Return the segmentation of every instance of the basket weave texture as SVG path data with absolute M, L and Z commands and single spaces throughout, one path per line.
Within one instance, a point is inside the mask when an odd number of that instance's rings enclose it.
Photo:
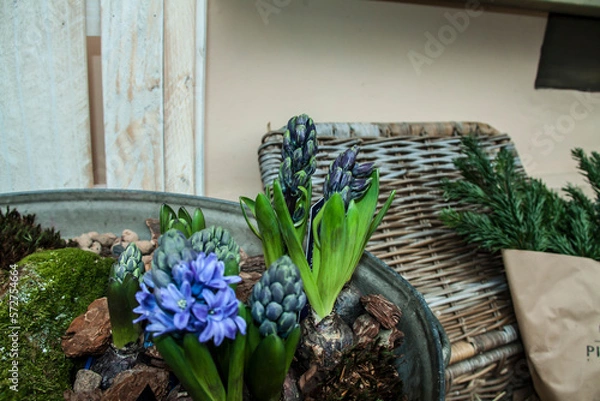
M 340 152 L 354 145 L 360 145 L 359 162 L 375 162 L 380 172 L 380 202 L 384 201 L 392 190 L 397 192 L 392 205 L 378 229 L 371 238 L 367 249 L 408 280 L 423 296 L 443 326 L 452 345 L 452 358 L 446 372 L 447 400 L 471 400 L 476 393 L 482 400 L 496 398 L 528 383 L 528 375 L 502 261 L 500 255 L 494 255 L 467 244 L 456 234 L 445 227 L 438 217 L 440 210 L 450 206 L 462 211 L 463 206 L 445 201 L 440 181 L 444 178 L 456 181 L 460 176 L 452 161 L 460 156 L 461 135 L 475 134 L 484 148 L 493 156 L 500 148 L 508 147 L 518 157 L 509 136 L 501 133 L 486 124 L 472 122 L 452 123 L 348 123 L 316 124 L 319 144 L 316 173 L 313 177 L 313 195 L 315 199 L 321 196 L 323 184 L 329 165 Z M 280 164 L 283 130 L 266 133 L 258 150 L 259 164 L 263 184 L 270 185 L 277 176 Z

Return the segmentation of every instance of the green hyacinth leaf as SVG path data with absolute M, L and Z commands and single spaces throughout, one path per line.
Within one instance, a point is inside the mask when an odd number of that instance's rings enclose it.
M 128 310 L 131 311 L 131 315 L 134 319 L 138 316 L 132 310 L 139 305 L 135 297 L 136 294 L 140 289 L 139 279 L 134 276 L 129 272 L 125 277 L 123 281 L 124 295 L 127 300 Z M 140 326 L 137 323 L 136 326 Z
M 302 279 L 306 295 L 312 307 L 318 314 L 324 310 L 323 305 L 315 277 L 308 263 L 301 244 L 296 235 L 294 224 L 287 208 L 281 188 L 277 180 L 276 180 L 273 186 L 273 192 L 274 206 L 281 229 L 281 233 L 288 251 L 289 255 L 293 262 L 298 267 Z
M 185 221 L 186 220 L 181 220 L 177 219 L 177 220 L 172 221 L 169 228 L 171 229 L 175 229 L 181 231 L 188 239 L 191 234 L 190 229 L 190 228 Z
M 359 227 L 359 232 L 367 234 L 376 210 L 378 201 L 379 191 L 379 186 L 378 171 L 374 170 L 370 177 L 371 179 L 371 184 L 366 192 L 360 200 L 354 202 L 359 211 L 361 218 L 361 227 Z
M 186 225 L 190 226 L 190 228 L 192 224 L 192 220 L 191 216 L 187 210 L 183 206 L 179 208 L 178 213 L 178 218 L 186 223 Z
M 224 271 L 224 275 L 227 276 L 237 275 L 240 273 L 240 269 L 239 264 L 234 258 L 231 258 L 224 262 L 224 267 L 225 267 Z
M 246 337 L 240 334 L 239 333 L 230 345 L 230 354 L 228 359 L 229 365 L 229 369 L 227 383 L 227 401 L 240 401 L 243 399 L 244 379 L 244 362 L 246 357 L 245 350 L 247 342 Z M 246 308 L 241 302 L 239 305 L 239 316 L 246 319 Z
M 196 208 L 192 219 L 192 233 L 198 232 L 206 228 L 205 217 L 201 209 L 200 208 Z
M 162 204 L 159 215 L 160 217 L 160 228 L 161 234 L 164 234 L 170 227 L 169 228 L 170 221 L 172 221 L 176 216 L 175 212 L 170 206 L 166 204 Z
M 191 370 L 195 378 L 206 393 L 210 394 L 210 400 L 219 401 L 226 401 L 226 392 L 211 354 L 206 344 L 199 342 L 197 334 L 188 333 L 184 336 L 183 343 L 184 352 L 187 358 L 188 364 L 187 368 Z
M 198 380 L 194 373 L 190 367 L 190 361 L 186 359 L 185 352 L 183 348 L 169 335 L 165 335 L 154 338 L 155 346 L 167 364 L 183 385 L 193 400 L 220 401 L 224 399 L 215 398 L 212 394 L 205 390 Z
M 137 305 L 135 294 L 139 288 L 138 279 L 134 277 L 131 273 L 127 273 L 122 283 L 113 280 L 109 283 L 107 296 L 107 300 L 112 331 L 113 342 L 117 348 L 124 348 L 127 344 L 137 342 L 141 333 L 141 328 L 139 324 L 134 324 L 133 320 L 138 316 L 132 311 Z
M 254 398 L 258 401 L 278 401 L 280 398 L 283 384 L 287 371 L 285 368 L 286 360 L 286 350 L 282 339 L 274 334 L 266 337 L 259 343 L 251 357 L 246 382 Z
M 245 370 L 248 371 L 251 357 L 261 340 L 261 337 L 258 329 L 254 323 L 250 312 L 248 307 L 246 306 L 245 316 L 244 317 L 246 321 L 247 325 L 246 341 L 245 354 Z
M 351 201 L 345 216 L 346 222 L 345 228 L 346 246 L 347 251 L 345 252 L 343 264 L 340 269 L 340 280 L 336 288 L 340 288 L 337 293 L 341 291 L 346 282 L 350 280 L 355 269 L 364 251 L 363 245 L 365 242 L 363 239 L 365 235 L 365 231 L 360 230 L 364 228 L 361 225 L 361 218 L 367 221 L 370 220 L 361 215 L 353 200 Z
M 289 369 L 293 360 L 296 351 L 301 337 L 301 329 L 298 325 L 288 336 L 285 340 L 284 346 L 285 348 L 285 371 L 287 372 Z
M 256 199 L 256 219 L 258 224 L 258 228 L 261 235 L 266 267 L 269 266 L 285 253 L 285 250 L 278 223 L 277 217 L 268 198 L 263 194 L 259 194 Z
M 118 348 L 122 348 L 129 342 L 128 339 L 131 335 L 131 330 L 129 326 L 132 326 L 132 322 L 128 320 L 129 314 L 124 305 L 127 305 L 127 301 L 123 293 L 122 283 L 113 280 L 108 287 L 107 296 L 107 300 L 112 331 L 113 343 Z
M 253 216 L 256 216 L 255 201 L 247 197 L 239 197 L 240 202 L 240 206 L 245 220 L 248 226 L 255 235 L 262 241 L 262 238 L 258 229 L 255 225 L 251 222 L 246 210 L 245 205 L 250 210 Z
M 320 261 L 319 274 L 317 282 L 324 306 L 324 314 L 318 313 L 319 317 L 323 318 L 331 313 L 338 294 L 337 289 L 344 278 L 344 267 L 343 263 L 347 253 L 351 251 L 347 246 L 345 207 L 342 197 L 339 193 L 334 193 L 332 197 L 327 200 L 322 210 L 323 214 L 319 229 L 321 247 L 320 252 Z

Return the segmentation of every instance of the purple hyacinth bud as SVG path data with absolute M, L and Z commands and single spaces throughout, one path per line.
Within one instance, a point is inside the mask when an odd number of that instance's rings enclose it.
M 372 162 L 366 162 L 368 163 L 356 164 L 355 163 L 352 173 L 355 177 L 369 177 L 372 173 L 374 169 L 374 163 Z
M 286 202 L 287 207 L 295 222 L 304 217 L 304 214 L 298 211 L 296 205 L 302 194 L 300 187 L 307 188 L 310 184 L 311 177 L 316 169 L 316 164 L 315 157 L 317 153 L 317 141 L 314 123 L 307 115 L 301 115 L 292 118 L 288 121 L 287 128 L 283 135 L 282 160 L 278 176 Z M 300 173 L 300 177 L 296 175 Z
M 351 200 L 359 200 L 369 188 L 371 180 L 369 178 L 373 170 L 373 163 L 365 163 L 361 164 L 357 163 L 357 157 L 359 149 L 356 145 L 342 153 L 336 158 L 330 166 L 329 172 L 325 179 L 324 192 L 324 196 L 327 201 L 334 193 L 340 193 L 344 202 L 346 209 Z

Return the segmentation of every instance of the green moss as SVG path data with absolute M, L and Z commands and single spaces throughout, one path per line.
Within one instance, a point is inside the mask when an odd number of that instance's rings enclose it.
M 90 252 L 69 248 L 57 250 L 38 252 L 27 257 L 18 263 L 19 277 L 15 287 L 9 287 L 0 302 L 0 401 L 11 400 L 63 400 L 63 391 L 70 387 L 73 362 L 66 358 L 61 348 L 61 338 L 74 318 L 85 312 L 91 301 L 106 295 L 108 274 L 114 259 L 102 258 Z M 11 369 L 15 360 L 18 360 L 18 393 L 11 389 Z M 15 349 L 11 333 L 18 333 L 18 358 L 15 359 Z

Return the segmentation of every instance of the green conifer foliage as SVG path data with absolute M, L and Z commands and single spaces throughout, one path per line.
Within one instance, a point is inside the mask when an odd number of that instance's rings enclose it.
M 590 158 L 580 149 L 573 150 L 572 154 L 596 194 L 596 200 L 589 199 L 580 188 L 568 184 L 563 190 L 567 196 L 563 197 L 548 188 L 542 181 L 529 178 L 515 162 L 514 154 L 504 148 L 492 160 L 483 150 L 475 137 L 469 136 L 462 139 L 464 157 L 455 160 L 455 165 L 464 179 L 443 182 L 445 199 L 468 207 L 461 211 L 451 208 L 443 210 L 440 217 L 443 222 L 465 237 L 468 242 L 477 244 L 486 250 L 517 249 L 548 252 L 587 257 L 600 261 L 600 154 L 592 152 Z

